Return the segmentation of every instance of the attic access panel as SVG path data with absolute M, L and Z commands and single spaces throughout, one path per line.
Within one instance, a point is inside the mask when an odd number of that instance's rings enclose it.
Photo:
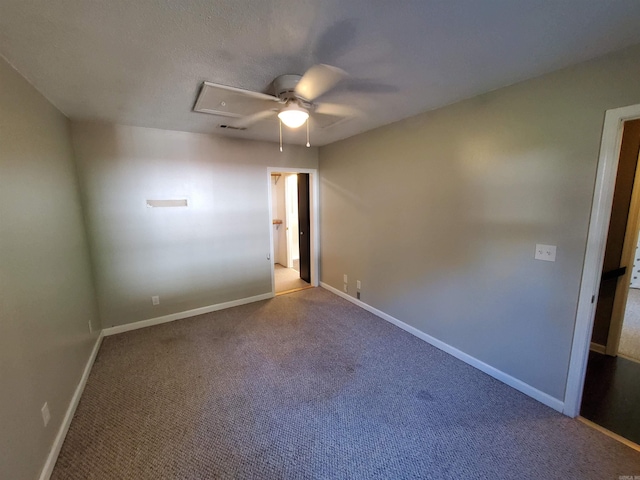
M 311 125 L 316 125 L 322 129 L 332 127 L 348 119 L 349 117 L 338 116 L 323 114 L 313 113 L 311 120 Z
M 265 94 L 260 93 L 208 82 L 204 82 L 194 108 L 195 112 L 205 113 L 227 117 L 238 118 L 254 114 L 259 112 L 277 107 L 279 100 L 275 97 Z

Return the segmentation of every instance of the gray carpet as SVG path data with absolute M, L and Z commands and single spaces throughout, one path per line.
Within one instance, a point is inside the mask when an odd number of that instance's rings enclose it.
M 212 478 L 283 479 L 618 479 L 618 475 L 640 475 L 640 454 L 579 422 L 563 416 L 325 290 L 314 288 L 269 300 L 105 338 L 52 476 L 56 479 L 207 479 Z
M 633 360 L 640 362 L 640 289 L 630 288 L 627 301 L 620 340 L 619 347 L 619 353 Z

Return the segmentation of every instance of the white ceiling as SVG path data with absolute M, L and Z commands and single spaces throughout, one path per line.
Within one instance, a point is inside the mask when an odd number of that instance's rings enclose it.
M 276 76 L 287 73 L 302 73 L 314 63 L 327 63 L 345 69 L 352 77 L 322 100 L 354 106 L 364 114 L 326 130 L 312 129 L 312 144 L 326 144 L 412 115 L 589 59 L 640 42 L 640 0 L 623 0 L 225 0 L 0 0 L 0 53 L 53 103 L 71 119 L 88 119 L 164 129 L 203 132 L 278 141 L 276 117 L 241 132 L 219 130 L 221 118 L 191 111 L 203 80 L 264 92 Z M 285 141 L 303 143 L 303 132 L 286 131 Z

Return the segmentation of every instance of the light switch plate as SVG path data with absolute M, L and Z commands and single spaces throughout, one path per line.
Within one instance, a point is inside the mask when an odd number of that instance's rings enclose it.
M 534 258 L 538 260 L 548 261 L 555 262 L 556 258 L 556 245 L 549 245 L 537 244 L 536 246 Z
M 50 413 L 49 409 L 48 404 L 49 403 L 45 402 L 41 409 L 41 412 L 44 426 L 46 427 L 48 425 L 50 418 Z

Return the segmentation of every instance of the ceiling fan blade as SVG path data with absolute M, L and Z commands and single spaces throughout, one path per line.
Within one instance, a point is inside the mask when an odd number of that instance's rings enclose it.
M 351 79 L 344 87 L 348 92 L 379 94 L 394 93 L 400 91 L 398 86 L 362 79 Z
M 349 75 L 340 68 L 323 64 L 319 64 L 311 67 L 303 76 L 295 87 L 295 93 L 299 96 L 311 102 L 330 90 Z
M 243 129 L 248 127 L 277 113 L 277 110 L 263 110 L 265 111 L 258 112 L 254 114 L 243 117 L 230 123 L 234 128 Z
M 344 19 L 333 24 L 322 33 L 316 42 L 313 49 L 313 57 L 318 61 L 332 62 L 339 58 L 347 52 L 353 47 L 356 40 L 357 26 L 357 21 L 353 19 Z
M 335 116 L 348 117 L 356 116 L 360 114 L 360 111 L 352 107 L 344 105 L 328 103 L 321 103 L 316 106 L 314 112 L 316 113 Z

